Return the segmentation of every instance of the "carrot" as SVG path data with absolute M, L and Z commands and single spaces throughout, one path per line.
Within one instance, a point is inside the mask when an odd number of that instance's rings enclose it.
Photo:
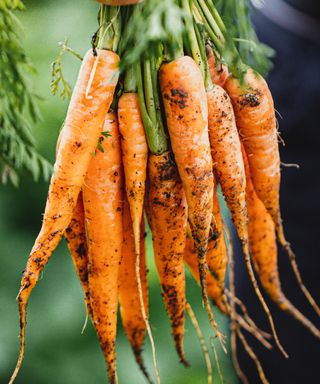
M 64 234 L 74 266 L 82 286 L 84 293 L 86 306 L 88 315 L 91 316 L 92 312 L 90 302 L 90 295 L 88 283 L 88 250 L 86 233 L 84 211 L 82 191 L 79 194 L 76 206 L 74 210 L 72 218 Z M 57 153 L 61 140 L 62 132 L 61 130 L 57 140 L 56 151 Z
M 184 189 L 188 205 L 188 219 L 198 255 L 200 277 L 203 301 L 209 316 L 211 324 L 218 336 L 223 343 L 223 336 L 219 331 L 211 311 L 206 290 L 206 255 L 212 215 L 213 193 L 213 180 L 212 163 L 208 133 L 208 112 L 203 78 L 200 70 L 194 60 L 187 56 L 183 56 L 161 66 L 160 71 L 160 84 L 172 148 Z
M 222 87 L 224 87 L 226 81 L 228 76 L 228 69 L 225 65 L 221 63 L 217 63 L 217 59 L 211 47 L 207 45 L 206 48 L 208 65 L 211 79 L 213 83 Z
M 209 116 L 209 133 L 212 151 L 212 156 L 214 164 L 226 202 L 230 210 L 242 247 L 247 268 L 251 282 L 267 316 L 277 344 L 280 350 L 286 355 L 278 339 L 270 311 L 261 293 L 256 280 L 251 263 L 248 240 L 248 223 L 246 201 L 246 180 L 244 166 L 241 151 L 241 146 L 231 102 L 225 91 L 220 86 L 214 86 L 211 91 L 207 91 Z
M 272 300 L 284 311 L 288 313 L 301 323 L 312 333 L 320 339 L 320 331 L 297 309 L 293 305 L 285 296 L 282 290 L 278 271 L 277 248 L 275 230 L 275 226 L 271 217 L 267 211 L 264 205 L 258 197 L 254 189 L 248 163 L 246 167 L 247 181 L 247 203 L 249 219 L 249 235 L 250 249 L 254 264 L 262 285 L 265 290 Z M 244 155 L 245 161 L 247 162 L 245 153 Z
M 92 315 L 90 300 L 90 295 L 88 283 L 88 250 L 86 234 L 84 212 L 83 201 L 82 196 L 82 192 L 80 192 L 76 206 L 74 210 L 72 219 L 65 231 L 64 235 L 66 239 L 68 246 L 73 262 L 74 266 L 79 278 L 84 292 L 87 311 L 90 316 Z
M 116 115 L 110 111 L 105 119 L 104 130 L 110 132 L 111 137 L 104 138 L 101 142 L 104 152 L 97 150 L 96 155 L 92 160 L 89 166 L 83 189 L 83 195 L 85 211 L 85 216 L 88 235 L 89 257 L 89 285 L 91 304 L 93 315 L 93 322 L 103 350 L 108 367 L 109 383 L 115 383 L 116 367 L 116 357 L 115 346 L 117 323 L 118 291 L 118 275 L 122 254 L 123 231 L 122 226 L 123 187 L 122 164 L 118 125 Z
M 145 191 L 146 173 L 148 154 L 148 148 L 143 124 L 140 111 L 138 95 L 132 92 L 122 94 L 119 100 L 118 107 L 118 111 L 119 127 L 121 135 L 121 146 L 122 150 L 126 184 L 126 189 L 133 225 L 133 229 L 137 253 L 139 249 L 140 239 L 140 226 L 143 213 L 143 208 Z
M 176 348 L 181 361 L 185 366 L 189 365 L 185 357 L 183 346 L 185 317 L 185 307 L 186 303 L 185 290 L 184 262 L 183 257 L 185 244 L 187 221 L 187 207 L 186 200 L 182 184 L 178 174 L 177 169 L 168 151 L 160 155 L 150 155 L 149 160 L 149 195 L 148 202 L 153 239 L 154 253 L 163 296 L 167 311 L 171 320 L 172 332 Z
M 244 76 L 242 85 L 240 80 L 231 75 L 227 80 L 225 87 L 232 101 L 236 117 L 238 129 L 248 157 L 252 181 L 258 196 L 265 206 L 275 223 L 279 236 L 282 231 L 279 202 L 280 174 L 280 159 L 278 147 L 278 141 L 274 105 L 271 93 L 264 79 L 252 70 L 248 70 Z
M 140 296 L 136 276 L 136 258 L 133 233 L 129 205 L 127 199 L 124 199 L 123 214 L 123 236 L 122 259 L 119 274 L 119 290 L 120 310 L 123 326 L 134 353 L 137 362 L 149 382 L 151 382 L 142 357 L 142 348 L 145 337 L 146 330 L 146 326 L 144 318 L 142 314 L 140 303 Z M 140 276 L 143 294 L 144 306 L 148 317 L 148 289 L 144 239 L 144 221 L 141 226 L 140 237 L 141 246 L 140 261 Z
M 137 86 L 135 76 L 131 69 L 128 69 L 124 80 L 125 92 L 119 99 L 118 108 L 119 126 L 121 134 L 121 143 L 123 155 L 123 161 L 126 183 L 126 193 L 129 205 L 133 228 L 134 242 L 136 257 L 136 279 L 138 286 L 140 301 L 141 312 L 144 319 L 152 348 L 153 358 L 157 378 L 159 381 L 159 377 L 156 361 L 155 348 L 151 329 L 148 318 L 147 310 L 144 305 L 143 293 L 143 289 L 140 277 L 140 232 L 144 203 L 148 153 L 148 147 L 139 104 L 139 97 L 136 91 Z
M 62 132 L 61 141 L 50 184 L 46 206 L 41 229 L 30 254 L 27 265 L 22 276 L 21 286 L 18 296 L 21 329 L 20 334 L 20 352 L 18 362 L 10 382 L 14 381 L 21 365 L 24 353 L 26 318 L 26 310 L 29 297 L 39 278 L 41 272 L 44 268 L 70 222 L 85 175 L 94 150 L 97 144 L 103 122 L 111 104 L 118 77 L 118 67 L 119 58 L 114 52 L 99 49 L 95 57 L 90 49 L 84 57 L 77 82 L 75 86 Z
M 231 98 L 234 108 L 237 120 L 237 124 L 248 158 L 252 181 L 256 192 L 259 198 L 263 203 L 271 216 L 275 224 L 276 230 L 280 243 L 284 248 L 288 254 L 291 265 L 301 289 L 316 312 L 320 315 L 320 309 L 303 282 L 297 264 L 295 260 L 295 256 L 284 234 L 280 210 L 279 196 L 280 184 L 280 158 L 278 146 L 278 139 L 277 126 L 273 99 L 267 84 L 263 78 L 250 68 L 245 74 L 242 85 L 235 76 L 230 76 L 226 82 L 225 87 Z

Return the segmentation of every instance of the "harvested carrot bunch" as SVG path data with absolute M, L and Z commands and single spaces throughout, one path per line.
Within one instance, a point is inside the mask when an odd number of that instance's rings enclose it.
M 161 374 L 157 367 L 156 350 L 150 323 L 146 256 L 144 240 L 147 222 L 152 233 L 154 256 L 163 298 L 171 326 L 173 342 L 180 360 L 186 366 L 191 365 L 184 351 L 186 312 L 190 315 L 200 340 L 208 371 L 208 383 L 212 382 L 212 370 L 208 348 L 186 295 L 185 265 L 200 286 L 199 299 L 203 302 L 212 330 L 211 344 L 217 357 L 213 339 L 217 337 L 218 345 L 227 353 L 227 341 L 212 311 L 212 303 L 230 318 L 232 356 L 239 378 L 246 380 L 237 360 L 236 343 L 238 339 L 256 365 L 261 381 L 268 382 L 260 361 L 246 339 L 244 331 L 250 333 L 268 349 L 272 348 L 271 337 L 286 358 L 288 354 L 280 342 L 272 316 L 257 282 L 258 277 L 265 292 L 281 309 L 294 317 L 316 337 L 320 339 L 320 331 L 286 297 L 281 287 L 277 264 L 277 239 L 287 252 L 301 288 L 319 316 L 319 307 L 303 283 L 292 250 L 284 235 L 279 202 L 280 178 L 280 161 L 277 126 L 272 95 L 262 75 L 248 65 L 247 56 L 234 41 L 242 37 L 236 30 L 227 28 L 223 21 L 224 7 L 218 10 L 211 0 L 145 0 L 134 5 L 137 1 L 100 1 L 99 26 L 92 40 L 92 47 L 84 56 L 57 147 L 57 153 L 41 230 L 34 244 L 24 271 L 18 296 L 21 333 L 19 358 L 10 382 L 14 383 L 24 356 L 28 301 L 41 273 L 61 239 L 65 236 L 83 290 L 88 314 L 96 331 L 107 364 L 109 383 L 117 383 L 116 347 L 117 316 L 119 304 L 123 327 L 137 362 L 148 382 L 153 382 L 143 358 L 143 346 L 146 335 L 151 343 L 155 378 L 160 384 Z M 243 259 L 254 290 L 269 321 L 271 334 L 261 330 L 249 315 L 243 302 L 236 296 L 235 289 L 232 240 L 225 223 L 221 204 L 224 199 L 229 210 L 243 251 Z M 227 9 L 242 9 L 246 2 L 229 0 Z M 256 53 L 250 63 L 258 63 Z M 245 18 L 245 25 L 250 26 L 250 21 Z M 222 375 L 217 361 L 218 374 Z

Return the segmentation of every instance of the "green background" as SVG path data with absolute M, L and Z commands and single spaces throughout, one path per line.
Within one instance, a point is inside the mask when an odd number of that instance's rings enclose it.
M 32 295 L 28 309 L 28 322 L 25 359 L 16 383 L 33 384 L 76 384 L 87 383 L 98 384 L 107 382 L 105 365 L 102 353 L 90 321 L 83 335 L 81 331 L 86 315 L 82 292 L 64 241 L 62 241 L 45 270 L 42 278 Z M 68 103 L 50 95 L 50 65 L 59 50 L 57 43 L 67 37 L 72 48 L 83 55 L 89 46 L 91 35 L 97 29 L 96 17 L 99 6 L 90 0 L 64 0 L 42 1 L 26 1 L 27 9 L 21 16 L 24 27 L 24 46 L 39 72 L 34 78 L 34 87 L 42 99 L 40 106 L 43 118 L 34 128 L 39 150 L 45 156 L 53 162 L 57 136 L 65 115 Z M 7 382 L 14 367 L 18 353 L 19 318 L 16 300 L 21 274 L 34 240 L 40 227 L 48 184 L 43 182 L 34 183 L 28 175 L 23 176 L 18 190 L 8 186 L 0 186 L 0 245 L 1 255 L 0 278 L 0 383 Z M 148 258 L 150 293 L 150 319 L 157 351 L 157 359 L 163 384 L 206 383 L 206 368 L 197 337 L 188 318 L 186 325 L 185 343 L 187 356 L 193 366 L 187 369 L 180 365 L 171 340 L 169 323 L 166 315 L 154 266 L 150 240 L 148 235 Z M 119 329 L 117 342 L 118 372 L 120 383 L 143 383 L 144 379 L 137 367 L 119 321 Z M 207 340 L 211 333 L 206 315 L 201 303 L 200 290 L 188 273 L 187 296 L 194 309 Z M 79 60 L 66 54 L 63 68 L 66 77 L 73 85 L 79 68 Z M 226 383 L 237 383 L 229 356 L 225 356 L 216 342 Z M 149 343 L 146 339 L 145 356 L 149 370 L 153 374 Z M 219 325 L 227 332 L 228 322 L 221 314 L 217 313 Z

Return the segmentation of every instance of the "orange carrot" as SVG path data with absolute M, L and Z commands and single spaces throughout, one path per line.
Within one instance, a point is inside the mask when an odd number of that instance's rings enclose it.
M 159 377 L 156 361 L 155 348 L 150 325 L 148 319 L 147 310 L 144 305 L 142 281 L 140 279 L 140 231 L 143 212 L 143 208 L 145 193 L 146 173 L 148 154 L 148 148 L 139 103 L 139 97 L 135 91 L 135 80 L 132 75 L 131 71 L 128 71 L 125 80 L 125 93 L 119 98 L 118 109 L 119 127 L 121 135 L 121 144 L 123 156 L 123 162 L 126 184 L 126 192 L 129 205 L 132 222 L 136 257 L 136 278 L 140 300 L 140 304 L 142 315 L 146 324 L 146 328 L 148 333 L 152 349 L 154 365 L 158 381 Z
M 103 350 L 108 367 L 109 383 L 115 383 L 116 367 L 116 357 L 115 346 L 117 323 L 118 291 L 118 275 L 122 254 L 123 233 L 122 224 L 123 187 L 122 164 L 118 124 L 115 113 L 109 112 L 105 121 L 104 130 L 110 132 L 111 137 L 104 138 L 101 142 L 104 152 L 97 150 L 89 166 L 83 189 L 83 196 L 85 211 L 85 216 L 88 235 L 89 257 L 89 285 L 91 304 L 93 315 L 93 322 Z
M 238 129 L 248 157 L 253 184 L 258 196 L 263 203 L 273 219 L 277 230 L 280 236 L 282 229 L 279 204 L 280 172 L 280 161 L 275 113 L 273 100 L 269 89 L 264 79 L 252 70 L 248 70 L 245 75 L 242 85 L 238 79 L 231 75 L 227 80 L 225 87 L 232 101 L 236 117 Z
M 294 272 L 301 289 L 316 312 L 320 315 L 320 309 L 311 295 L 303 283 L 297 264 L 295 260 L 295 256 L 289 244 L 285 238 L 281 217 L 279 200 L 280 180 L 280 158 L 278 146 L 278 139 L 277 126 L 273 99 L 267 84 L 263 78 L 253 70 L 249 69 L 244 75 L 243 84 L 238 79 L 233 76 L 228 77 L 225 87 L 231 98 L 235 112 L 238 129 L 248 157 L 252 181 L 256 192 L 259 198 L 263 203 L 274 221 L 278 237 L 281 244 L 285 249 L 289 257 Z
M 118 109 L 119 127 L 121 135 L 121 146 L 122 150 L 126 184 L 126 189 L 133 226 L 136 248 L 136 252 L 138 252 L 140 241 L 140 226 L 143 213 L 143 208 L 145 191 L 146 173 L 148 154 L 148 148 L 146 140 L 145 133 L 140 111 L 138 95 L 135 93 L 125 93 L 119 98 Z
M 226 81 L 228 76 L 228 70 L 226 66 L 221 63 L 217 63 L 217 59 L 211 47 L 207 46 L 206 48 L 207 54 L 208 65 L 210 73 L 210 76 L 213 83 L 222 87 L 224 87 Z
M 65 231 L 64 235 L 66 239 L 68 246 L 74 265 L 74 266 L 79 278 L 84 292 L 86 305 L 88 314 L 91 316 L 92 313 L 90 301 L 90 295 L 88 283 L 88 250 L 86 234 L 84 212 L 83 202 L 82 197 L 82 193 L 80 192 L 76 206 L 74 210 L 72 219 Z
M 123 236 L 122 259 L 119 274 L 119 290 L 120 310 L 123 326 L 134 353 L 137 362 L 149 382 L 151 382 L 142 357 L 142 348 L 145 337 L 146 329 L 146 325 L 142 313 L 140 303 L 140 296 L 136 276 L 136 257 L 133 232 L 129 206 L 127 199 L 125 199 L 123 209 Z M 140 276 L 143 294 L 144 305 L 148 317 L 148 291 L 147 274 L 145 254 L 144 233 L 144 221 L 141 226 L 141 235 L 140 240 L 141 244 L 140 263 Z
M 64 234 L 74 266 L 82 286 L 84 293 L 86 306 L 88 315 L 91 316 L 92 312 L 90 302 L 90 296 L 88 282 L 88 250 L 86 233 L 84 211 L 82 192 L 80 192 L 78 198 L 76 206 L 74 210 L 72 218 Z M 62 132 L 61 130 L 57 140 L 56 151 L 57 153 L 61 140 Z
M 44 268 L 70 222 L 85 175 L 94 150 L 97 144 L 105 116 L 111 104 L 118 77 L 118 68 L 119 58 L 114 52 L 103 50 L 96 50 L 96 57 L 90 49 L 84 57 L 76 85 L 74 90 L 61 136 L 61 140 L 48 193 L 48 197 L 41 230 L 32 249 L 22 278 L 20 291 L 18 297 L 21 323 L 20 352 L 18 362 L 10 382 L 14 381 L 21 365 L 24 353 L 26 318 L 26 310 L 29 297 L 39 278 L 41 272 Z
M 244 166 L 241 151 L 241 146 L 231 102 L 225 91 L 220 86 L 214 86 L 211 90 L 207 92 L 209 116 L 209 132 L 212 151 L 212 156 L 214 164 L 226 202 L 229 208 L 241 243 L 247 268 L 251 282 L 267 316 L 277 344 L 282 353 L 287 356 L 280 343 L 276 332 L 270 311 L 259 289 L 253 270 L 250 257 L 248 239 L 247 211 L 245 194 L 246 182 Z
M 183 257 L 185 244 L 187 221 L 187 206 L 184 191 L 175 165 L 168 151 L 163 154 L 158 156 L 151 154 L 149 160 L 149 196 L 148 201 L 150 217 L 150 222 L 152 230 L 155 260 L 161 285 L 164 300 L 171 322 L 173 338 L 174 338 L 176 349 L 183 364 L 188 366 L 183 347 L 186 299 L 185 294 L 185 287 L 184 264 Z
M 203 78 L 199 68 L 193 59 L 187 56 L 183 56 L 169 63 L 163 64 L 160 69 L 160 83 L 172 148 L 179 172 L 184 188 L 188 205 L 188 219 L 198 255 L 200 279 L 204 304 L 209 316 L 211 324 L 223 345 L 223 336 L 219 331 L 211 311 L 206 290 L 206 254 L 212 216 L 213 192 L 213 182 L 212 161 L 210 151 L 210 145 L 208 133 L 208 113 L 206 95 Z
M 275 231 L 275 226 L 271 217 L 268 213 L 264 205 L 258 197 L 254 189 L 250 174 L 248 163 L 246 167 L 247 181 L 247 203 L 249 219 L 249 235 L 250 249 L 254 264 L 262 285 L 265 290 L 272 300 L 284 311 L 290 314 L 306 327 L 307 329 L 317 337 L 320 338 L 320 331 L 297 309 L 293 305 L 285 296 L 282 290 L 279 276 L 276 238 Z M 246 158 L 244 153 L 245 162 L 247 162 Z

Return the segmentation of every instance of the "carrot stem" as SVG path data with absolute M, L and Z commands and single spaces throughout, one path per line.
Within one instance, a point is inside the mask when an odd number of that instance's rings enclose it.
M 120 11 L 120 7 L 114 7 L 110 6 L 102 5 L 100 9 L 99 16 L 99 36 L 97 46 L 99 49 L 103 49 L 110 50 L 116 52 L 119 44 L 121 32 Z
M 167 151 L 168 146 L 167 139 L 164 129 L 160 109 L 160 102 L 155 87 L 157 84 L 157 72 L 153 70 L 151 61 L 148 60 L 143 63 L 136 66 L 136 72 L 138 93 L 142 117 L 146 133 L 147 140 L 150 151 L 154 154 L 159 155 Z
M 124 92 L 132 93 L 136 93 L 137 87 L 137 80 L 135 72 L 133 67 L 131 66 L 129 66 L 126 71 L 124 81 Z
M 197 37 L 194 26 L 194 19 L 191 10 L 189 0 L 181 0 L 182 6 L 183 9 L 188 17 L 186 21 L 186 28 L 189 46 L 191 50 L 192 56 L 193 58 L 200 68 L 203 75 L 204 75 L 204 67 L 200 49 Z
M 242 61 L 238 51 L 232 39 L 228 34 L 227 30 L 216 8 L 213 3 L 207 0 L 194 0 L 194 3 L 199 13 L 202 17 L 205 25 L 205 28 L 210 38 L 219 52 L 226 60 L 230 68 L 231 72 L 235 74 L 238 77 L 242 77 L 242 74 L 246 71 L 247 67 Z

